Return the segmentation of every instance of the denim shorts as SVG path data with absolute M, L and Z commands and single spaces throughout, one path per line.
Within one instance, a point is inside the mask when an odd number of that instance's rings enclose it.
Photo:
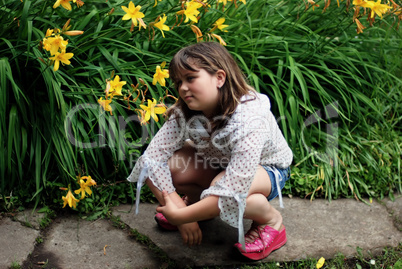
M 278 190 L 277 184 L 276 182 L 274 173 L 268 168 L 270 166 L 266 166 L 262 165 L 262 166 L 267 172 L 270 178 L 271 182 L 271 192 L 269 196 L 267 197 L 268 201 L 270 201 L 276 197 L 277 197 L 279 193 L 283 188 L 284 187 L 286 182 L 290 177 L 290 169 L 289 167 L 285 169 L 275 168 L 273 169 L 277 169 L 279 173 L 280 177 L 279 180 L 280 190 Z

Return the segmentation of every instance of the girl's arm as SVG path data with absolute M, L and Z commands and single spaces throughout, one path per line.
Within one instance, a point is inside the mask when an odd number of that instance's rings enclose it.
M 155 187 L 149 179 L 148 180 L 147 178 L 146 183 L 156 198 L 160 204 L 161 205 L 165 205 L 165 201 L 162 193 L 159 189 Z M 181 198 L 175 191 L 167 195 L 169 196 L 171 201 L 179 208 L 187 207 L 186 206 L 186 205 L 182 198 Z
M 183 243 L 189 245 L 189 246 L 201 244 L 202 238 L 202 233 L 197 222 L 191 222 L 178 225 L 178 228 L 183 239 Z M 147 183 L 153 193 L 158 200 L 161 205 L 165 206 L 167 200 L 177 208 L 186 208 L 186 204 L 182 199 L 177 193 L 178 192 L 173 192 L 169 194 L 165 191 L 165 196 L 160 190 L 153 185 L 151 181 L 148 178 Z M 166 196 L 167 198 L 163 198 Z
M 160 191 L 164 189 L 171 193 L 175 191 L 175 188 L 171 179 L 171 174 L 167 162 L 174 152 L 183 147 L 185 140 L 185 129 L 181 128 L 185 123 L 181 122 L 181 119 L 172 115 L 163 125 L 153 138 L 142 156 L 137 160 L 133 169 L 127 180 L 133 182 L 138 181 L 141 187 L 147 177 Z
M 178 225 L 210 219 L 220 215 L 220 210 L 218 205 L 219 197 L 212 195 L 205 198 L 187 207 L 179 208 L 171 198 L 167 191 L 163 191 L 162 195 L 166 206 L 158 206 L 157 211 L 161 213 L 167 218 L 170 223 L 174 225 Z

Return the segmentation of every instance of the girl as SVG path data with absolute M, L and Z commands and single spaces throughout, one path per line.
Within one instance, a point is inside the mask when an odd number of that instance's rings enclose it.
M 279 195 L 281 207 L 281 190 L 291 174 L 289 168 L 293 157 L 292 152 L 285 140 L 270 109 L 270 102 L 267 96 L 258 93 L 246 83 L 245 77 L 229 52 L 217 42 L 201 42 L 182 49 L 173 57 L 169 67 L 169 73 L 179 93 L 179 100 L 167 112 L 169 118 L 152 140 L 144 154 L 137 162 L 128 180 L 137 181 L 137 211 L 141 186 L 146 183 L 160 203 L 155 218 L 160 227 L 170 230 L 176 229 L 180 231 L 184 243 L 190 246 L 200 244 L 202 239 L 202 234 L 197 222 L 218 216 L 230 225 L 238 228 L 240 241 L 234 245 L 242 255 L 254 260 L 262 259 L 286 243 L 286 233 L 281 214 L 268 202 Z M 243 218 L 252 219 L 254 223 L 244 237 Z

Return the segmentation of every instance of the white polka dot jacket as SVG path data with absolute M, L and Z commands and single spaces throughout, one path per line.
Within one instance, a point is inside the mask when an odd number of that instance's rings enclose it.
M 195 116 L 186 122 L 180 110 L 175 112 L 164 124 L 154 137 L 144 153 L 137 161 L 127 180 L 137 183 L 137 203 L 136 212 L 138 213 L 139 192 L 147 177 L 160 191 L 165 190 L 170 193 L 175 191 L 167 162 L 176 150 L 182 148 L 186 140 L 190 140 L 197 153 L 195 157 L 196 165 L 209 165 L 225 169 L 225 175 L 214 185 L 203 191 L 200 198 L 203 199 L 208 196 L 213 195 L 219 196 L 220 218 L 230 225 L 239 229 L 239 241 L 244 241 L 240 238 L 243 234 L 243 217 L 246 197 L 258 165 L 270 166 L 274 168 L 284 169 L 289 167 L 294 156 L 283 135 L 271 110 L 270 101 L 266 95 L 250 91 L 250 94 L 242 97 L 238 106 L 224 127 L 211 134 L 208 120 L 203 116 Z M 183 169 L 185 169 L 186 160 L 177 160 L 182 162 Z

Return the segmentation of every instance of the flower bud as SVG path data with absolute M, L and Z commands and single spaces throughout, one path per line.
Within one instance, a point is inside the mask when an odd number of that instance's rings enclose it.
M 75 36 L 80 35 L 84 33 L 84 31 L 77 30 L 73 30 L 71 31 L 67 31 L 63 33 L 66 35 L 71 36 Z
M 68 30 L 70 26 L 69 25 L 69 24 L 71 20 L 72 19 L 68 19 L 64 26 L 63 26 L 62 30 L 64 31 Z

